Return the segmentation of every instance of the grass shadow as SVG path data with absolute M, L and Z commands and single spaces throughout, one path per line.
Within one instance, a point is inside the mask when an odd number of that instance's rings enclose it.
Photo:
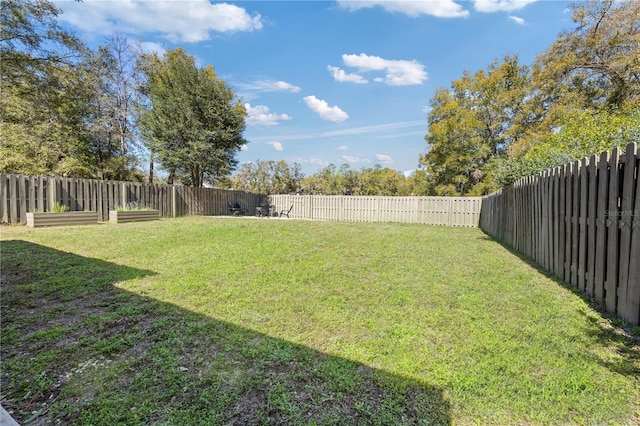
M 117 288 L 120 281 L 143 279 L 153 272 L 80 256 L 22 240 L 6 240 L 0 246 L 2 262 L 1 289 L 1 348 L 2 370 L 0 403 L 22 424 L 229 424 L 233 425 L 260 424 L 394 424 L 451 424 L 449 404 L 438 387 L 401 377 L 348 360 L 201 315 Z
M 635 377 L 640 376 L 640 335 L 634 333 L 637 329 L 614 315 L 606 312 L 603 303 L 598 303 L 585 293 L 546 270 L 534 260 L 505 243 L 493 238 L 482 229 L 483 235 L 477 238 L 496 243 L 539 273 L 548 277 L 561 287 L 583 300 L 591 308 L 599 314 L 596 316 L 584 310 L 578 311 L 585 319 L 585 327 L 587 334 L 595 338 L 596 342 L 603 347 L 612 348 L 619 355 L 615 357 L 598 357 L 597 362 L 615 373 Z

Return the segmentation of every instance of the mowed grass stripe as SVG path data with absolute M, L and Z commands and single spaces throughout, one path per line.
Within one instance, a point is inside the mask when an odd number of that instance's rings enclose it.
M 638 417 L 640 357 L 637 344 L 619 333 L 587 305 L 583 299 L 475 229 L 402 224 L 381 224 L 209 218 L 182 218 L 150 223 L 32 230 L 16 227 L 3 229 L 2 238 L 28 241 L 53 249 L 145 272 L 111 284 L 144 300 L 158 301 L 241 330 L 249 330 L 274 339 L 242 356 L 248 345 L 241 334 L 225 333 L 225 347 L 218 349 L 240 365 L 256 363 L 256 356 L 264 361 L 259 368 L 271 369 L 270 358 L 304 365 L 290 346 L 274 347 L 273 342 L 285 342 L 371 369 L 375 376 L 401 378 L 385 388 L 390 405 L 368 419 L 388 418 L 390 423 L 418 423 L 430 403 L 413 413 L 408 407 L 408 394 L 402 383 L 414 383 L 440 390 L 449 414 L 436 418 L 460 424 L 625 424 Z M 302 412 L 322 412 L 321 407 L 295 396 L 307 374 L 333 386 L 337 384 L 335 362 L 315 364 L 315 371 L 286 374 L 279 387 L 267 386 L 280 403 L 268 405 L 262 419 L 267 423 L 274 422 L 268 413 L 273 407 L 285 421 L 332 423 L 324 417 L 307 418 Z M 258 394 L 267 382 L 247 380 L 246 373 L 251 367 L 228 370 L 220 366 L 220 374 L 235 374 L 239 388 L 228 392 L 215 411 L 219 419 L 226 419 L 232 406 L 237 406 L 252 385 Z M 355 399 L 368 389 L 345 376 L 346 387 L 334 391 Z M 125 343 L 110 356 L 123 356 L 134 343 Z M 153 339 L 156 332 L 140 329 L 138 336 Z M 41 338 L 61 339 L 65 328 Z M 190 358 L 187 346 L 176 357 Z M 115 376 L 121 374 L 122 365 L 113 367 Z M 351 366 L 342 372 L 347 376 L 354 374 Z M 357 414 L 335 412 L 337 417 Z M 73 265 L 67 265 L 68 274 L 73 274 Z

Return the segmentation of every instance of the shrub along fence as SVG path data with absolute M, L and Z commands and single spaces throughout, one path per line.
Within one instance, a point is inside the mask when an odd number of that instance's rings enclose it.
M 618 149 L 558 167 L 518 180 L 513 184 L 483 198 L 479 226 L 491 236 L 533 259 L 548 271 L 588 295 L 608 311 L 634 324 L 640 323 L 640 178 L 640 160 L 636 144 L 629 144 L 623 153 Z
M 143 183 L 57 177 L 41 177 L 0 174 L 0 221 L 4 223 L 26 223 L 26 213 L 36 211 L 45 212 L 50 211 L 56 202 L 70 207 L 70 211 L 97 211 L 99 220 L 109 221 L 109 210 L 131 203 L 137 203 L 159 210 L 162 217 L 169 217 L 189 215 L 223 215 L 229 212 L 228 203 L 238 203 L 249 212 L 253 212 L 257 206 L 266 201 L 266 196 L 240 191 L 232 191 L 215 189 Z
M 286 211 L 293 207 L 288 217 L 305 219 L 335 221 L 366 222 L 390 222 L 415 223 L 450 226 L 478 227 L 482 197 L 423 197 L 345 196 L 298 195 L 272 195 L 268 198 L 272 204 L 276 205 L 278 213 Z

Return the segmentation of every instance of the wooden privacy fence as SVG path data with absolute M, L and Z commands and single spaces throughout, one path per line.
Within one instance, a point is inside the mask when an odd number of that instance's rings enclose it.
M 453 226 L 477 227 L 479 219 L 482 197 L 407 197 L 363 196 L 328 196 L 306 195 L 272 195 L 268 197 L 272 204 L 276 205 L 278 213 L 283 210 L 287 211 L 293 206 L 290 217 L 306 219 L 335 221 L 368 222 L 390 222 L 413 223 Z
M 639 158 L 636 144 L 629 144 L 623 154 L 618 148 L 581 161 L 564 165 L 517 181 L 511 186 L 484 197 L 479 226 L 490 235 L 533 259 L 547 270 L 591 297 L 608 311 L 634 324 L 640 323 L 640 199 Z
M 141 183 L 57 177 L 41 177 L 0 174 L 0 221 L 4 223 L 26 223 L 26 212 L 38 211 L 43 212 L 51 211 L 53 204 L 60 203 L 70 207 L 70 211 L 97 211 L 99 220 L 109 221 L 109 210 L 131 203 L 137 203 L 159 210 L 161 216 L 166 217 L 190 215 L 223 215 L 229 213 L 228 203 L 238 202 L 247 212 L 253 212 L 257 206 L 266 200 L 266 196 L 240 191 L 232 191 L 216 189 Z

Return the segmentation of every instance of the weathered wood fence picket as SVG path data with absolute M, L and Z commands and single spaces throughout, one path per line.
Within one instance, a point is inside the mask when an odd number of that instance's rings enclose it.
M 101 221 L 109 221 L 109 210 L 135 202 L 159 210 L 162 217 L 171 217 L 189 215 L 224 215 L 229 213 L 228 203 L 237 202 L 249 211 L 253 211 L 255 207 L 266 201 L 266 196 L 241 191 L 237 191 L 156 184 L 57 177 L 42 177 L 0 174 L 0 223 L 26 223 L 26 213 L 36 211 L 45 212 L 50 211 L 56 202 L 70 207 L 70 211 L 97 211 Z
M 564 165 L 518 180 L 513 184 L 483 198 L 479 226 L 491 236 L 533 259 L 546 270 L 585 293 L 610 312 L 634 324 L 640 323 L 640 199 L 639 158 L 636 144 L 629 144 L 623 154 L 618 148 L 581 161 Z
M 310 195 L 271 195 L 269 199 L 277 208 L 279 212 L 283 210 L 287 211 L 293 206 L 289 217 L 316 220 L 362 222 L 390 222 L 413 223 L 452 226 L 478 227 L 482 197 L 422 197 L 368 196 L 332 196 Z

